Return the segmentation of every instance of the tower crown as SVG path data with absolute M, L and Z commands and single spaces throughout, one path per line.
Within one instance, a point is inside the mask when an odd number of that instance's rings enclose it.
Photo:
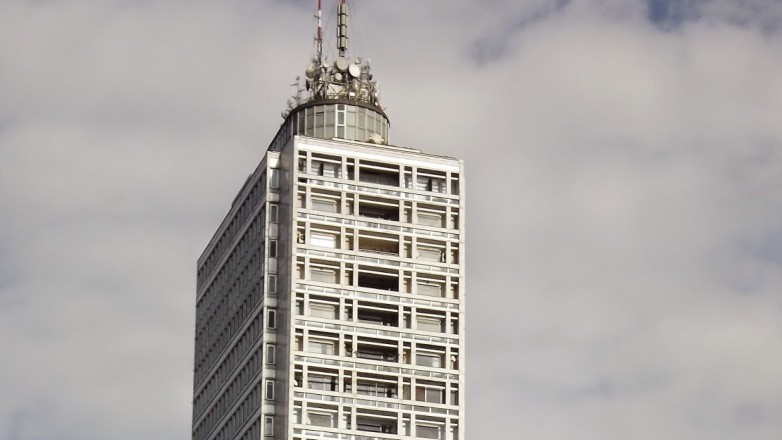
M 287 123 L 292 118 L 296 119 L 294 133 L 327 139 L 336 138 L 383 144 L 387 144 L 389 123 L 388 118 L 380 105 L 380 96 L 377 83 L 372 74 L 369 60 L 364 60 L 358 57 L 352 59 L 348 54 L 348 5 L 346 0 L 339 0 L 337 12 L 337 22 L 336 37 L 338 56 L 331 62 L 323 55 L 323 43 L 321 23 L 321 0 L 317 0 L 317 20 L 316 47 L 315 52 L 305 72 L 305 77 L 302 84 L 301 76 L 296 79 L 297 94 L 289 101 L 287 109 L 281 114 Z M 306 121 L 311 114 L 312 122 Z M 318 120 L 318 109 L 321 116 Z

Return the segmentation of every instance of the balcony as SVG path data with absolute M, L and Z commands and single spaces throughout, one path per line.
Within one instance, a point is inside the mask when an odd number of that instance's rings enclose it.
M 389 291 L 399 292 L 399 280 L 398 276 L 386 275 L 375 273 L 360 272 L 358 275 L 358 286 L 364 288 L 368 288 Z
M 399 256 L 399 244 L 398 239 L 384 239 L 364 236 L 360 236 L 358 241 L 359 243 L 359 251 L 364 252 L 393 256 Z
M 399 187 L 399 172 L 386 169 L 374 168 L 370 168 L 362 166 L 359 173 L 359 181 L 361 182 L 384 185 Z
M 360 202 L 358 215 L 364 217 L 392 221 L 399 221 L 399 207 L 391 205 L 370 203 Z
M 373 309 L 363 309 L 359 307 L 358 312 L 358 322 L 360 323 L 377 325 L 398 327 L 399 324 L 398 311 L 385 311 Z

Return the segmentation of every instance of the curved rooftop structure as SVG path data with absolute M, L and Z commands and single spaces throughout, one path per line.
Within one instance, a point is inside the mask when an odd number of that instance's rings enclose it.
M 318 25 L 316 37 L 316 50 L 305 72 L 305 79 L 297 78 L 297 93 L 288 103 L 288 108 L 281 114 L 285 120 L 283 125 L 291 135 L 302 135 L 325 139 L 339 139 L 388 145 L 390 121 L 380 105 L 380 98 L 377 81 L 373 77 L 369 61 L 358 58 L 351 58 L 348 54 L 348 6 L 345 0 L 340 0 L 338 7 L 336 36 L 338 56 L 331 62 L 323 54 L 320 3 L 318 7 Z

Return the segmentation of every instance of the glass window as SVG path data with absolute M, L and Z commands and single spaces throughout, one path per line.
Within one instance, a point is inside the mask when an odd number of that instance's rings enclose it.
M 437 368 L 442 368 L 441 356 L 431 353 L 418 353 L 416 357 L 416 365 Z
M 442 286 L 434 283 L 417 282 L 417 293 L 420 295 L 436 297 L 443 297 L 443 291 Z
M 271 416 L 266 416 L 264 420 L 265 420 L 265 427 L 264 425 L 265 436 L 273 436 L 273 417 Z
M 435 426 L 423 425 L 416 425 L 416 437 L 420 438 L 439 439 L 440 437 L 440 428 Z
M 276 311 L 272 309 L 267 309 L 267 328 L 271 329 L 275 329 L 276 327 Z
M 444 403 L 444 389 L 425 387 L 418 387 L 416 390 L 416 400 L 431 403 L 435 403 L 440 404 Z
M 443 320 L 434 317 L 424 316 L 419 315 L 417 318 L 417 327 L 419 330 L 435 332 L 443 332 Z
M 317 303 L 310 303 L 309 310 L 309 315 L 313 317 L 325 318 L 332 319 L 336 319 L 337 315 L 337 306 L 333 304 Z
M 418 255 L 418 259 L 434 262 L 444 262 L 444 252 L 440 249 L 435 247 L 419 246 L 417 247 Z
M 337 270 L 329 268 L 310 268 L 310 280 L 327 283 L 337 283 Z
M 312 197 L 311 201 L 312 205 L 312 209 L 320 211 L 335 213 L 339 212 L 338 211 L 337 206 L 337 201 L 333 199 L 325 199 Z
M 312 389 L 324 391 L 337 391 L 337 376 L 326 375 L 322 374 L 317 374 L 309 373 L 307 381 L 307 388 Z
M 269 364 L 275 364 L 276 362 L 276 346 L 273 344 L 267 344 L 266 347 L 266 363 Z
M 335 342 L 327 339 L 310 338 L 307 345 L 307 351 L 313 353 L 331 355 L 335 354 Z
M 307 421 L 309 426 L 310 425 L 325 427 L 333 427 L 333 422 L 334 418 L 332 414 L 328 413 L 308 412 Z
M 274 400 L 275 398 L 274 381 L 272 380 L 266 380 L 265 387 L 265 399 L 268 400 Z
M 443 227 L 443 216 L 440 214 L 419 211 L 417 215 L 417 223 L 424 226 Z

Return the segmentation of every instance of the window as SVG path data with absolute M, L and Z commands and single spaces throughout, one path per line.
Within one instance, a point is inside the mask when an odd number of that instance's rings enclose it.
M 439 214 L 419 211 L 417 217 L 417 223 L 424 226 L 443 227 L 443 218 L 442 214 Z
M 417 292 L 419 295 L 435 297 L 443 297 L 443 289 L 442 285 L 433 282 L 419 281 L 417 284 Z
M 330 268 L 318 268 L 312 267 L 310 270 L 310 277 L 312 281 L 322 282 L 327 283 L 337 283 L 337 270 Z
M 278 245 L 277 240 L 270 240 L 269 243 L 269 257 L 272 258 L 277 258 L 278 254 Z
M 319 390 L 324 391 L 338 391 L 337 380 L 337 375 L 331 375 L 317 374 L 309 373 L 308 379 L 307 388 Z
M 312 317 L 335 319 L 337 318 L 337 306 L 334 304 L 323 303 L 319 303 L 311 302 L 309 306 L 309 315 Z
M 430 316 L 424 316 L 418 315 L 416 319 L 417 324 L 417 328 L 420 330 L 434 332 L 443 332 L 443 320 L 439 318 Z
M 276 275 L 269 275 L 268 278 L 268 288 L 270 293 L 276 293 L 277 291 L 277 280 Z
M 416 189 L 423 191 L 432 191 L 441 193 L 445 193 L 447 189 L 445 174 L 440 172 L 435 171 L 419 170 L 418 173 Z
M 380 397 L 392 398 L 396 396 L 396 384 L 390 382 L 378 381 L 358 380 L 357 385 L 357 393 L 359 394 Z
M 312 209 L 325 212 L 336 213 L 338 212 L 337 205 L 338 207 L 337 201 L 333 199 L 329 199 L 312 197 L 311 201 L 312 205 Z
M 428 387 L 417 387 L 416 392 L 416 400 L 431 403 L 441 404 L 445 403 L 444 390 L 440 388 Z
M 265 385 L 265 399 L 268 400 L 274 400 L 275 398 L 274 381 L 272 380 L 266 380 Z
M 265 424 L 264 428 L 265 436 L 273 436 L 273 431 L 274 421 L 273 417 L 269 416 L 266 416 L 264 420 L 265 420 Z
M 438 248 L 429 246 L 423 246 L 419 245 L 417 249 L 418 253 L 418 259 L 435 262 L 444 262 L 444 251 Z
M 310 411 L 307 415 L 307 424 L 310 425 L 325 427 L 334 427 L 334 418 L 333 414 L 322 412 L 314 412 Z
M 279 217 L 279 206 L 276 204 L 270 204 L 270 222 L 273 223 L 278 223 Z
M 376 164 L 380 166 L 365 165 L 360 168 L 359 173 L 359 180 L 363 182 L 386 185 L 395 186 L 399 186 L 399 173 L 398 169 L 392 170 L 391 168 L 387 168 L 385 164 Z
M 329 234 L 322 233 L 318 233 L 312 232 L 311 237 L 310 244 L 314 246 L 324 247 L 331 248 L 336 248 L 336 236 Z
M 270 184 L 270 188 L 275 189 L 279 188 L 279 170 L 277 169 L 271 169 Z
M 267 309 L 267 328 L 271 329 L 275 329 L 276 327 L 276 311 L 272 309 Z
M 416 437 L 421 438 L 440 439 L 440 428 L 436 426 L 424 425 L 416 425 Z
M 335 354 L 335 342 L 327 339 L 310 338 L 307 345 L 307 351 L 313 353 L 332 355 Z
M 386 203 L 378 202 L 374 203 L 368 202 L 362 199 L 362 200 L 359 206 L 359 215 L 365 217 L 381 219 L 385 220 L 398 221 L 399 219 L 399 206 L 392 203 Z
M 320 176 L 331 177 L 340 177 L 341 166 L 339 163 L 329 162 L 318 160 L 313 160 L 311 166 L 310 174 L 315 174 Z
M 276 346 L 272 344 L 267 344 L 266 347 L 266 363 L 269 364 L 275 364 L 276 362 Z
M 416 357 L 416 365 L 421 366 L 437 368 L 442 368 L 441 356 L 433 353 L 423 353 L 419 352 Z

